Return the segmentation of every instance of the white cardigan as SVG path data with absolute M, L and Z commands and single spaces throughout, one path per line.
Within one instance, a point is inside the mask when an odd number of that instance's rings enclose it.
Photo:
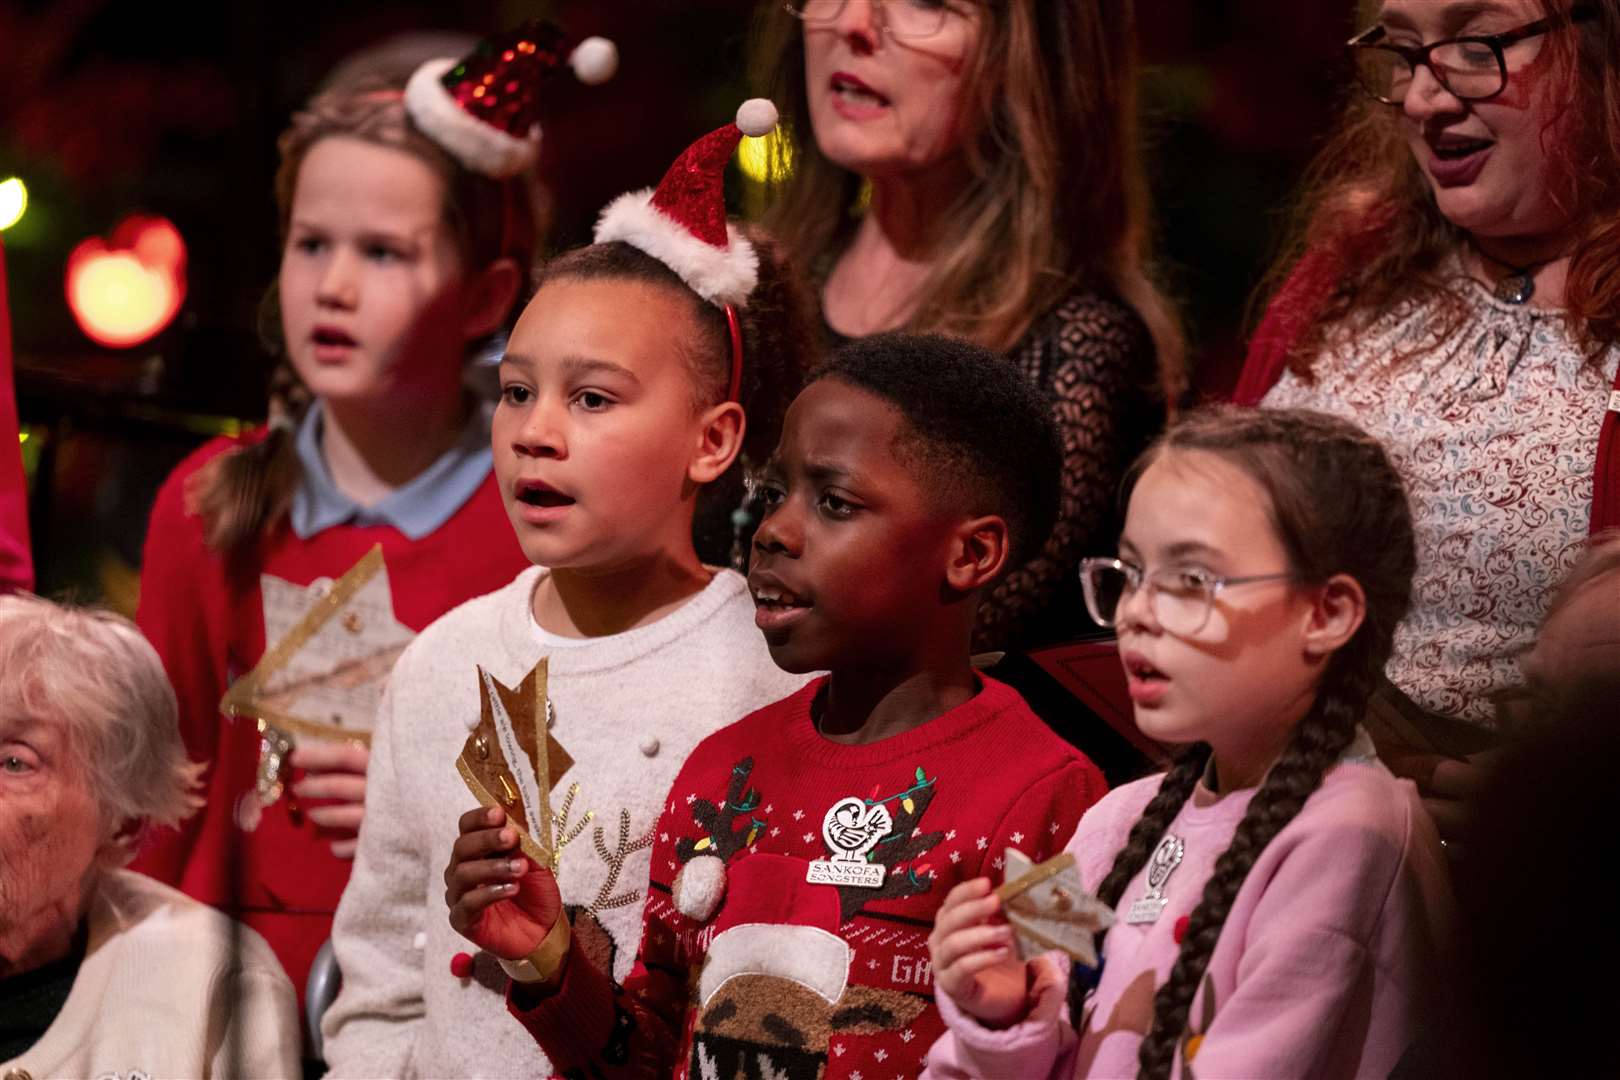
M 36 1045 L 17 1058 L 0 1064 L 0 1076 L 13 1078 L 92 1077 L 102 1080 L 142 1080 L 149 1077 L 300 1077 L 300 1036 L 293 988 L 266 942 L 255 931 L 239 926 L 239 963 L 232 966 L 231 919 L 159 882 L 125 869 L 103 873 L 90 904 L 86 953 L 63 1009 Z

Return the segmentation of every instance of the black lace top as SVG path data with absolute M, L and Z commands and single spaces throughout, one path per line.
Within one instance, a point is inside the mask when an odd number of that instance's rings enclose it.
M 1023 650 L 1073 639 L 1096 629 L 1086 615 L 1077 574 L 1081 557 L 1113 554 L 1120 522 L 1119 491 L 1124 471 L 1162 426 L 1164 413 L 1155 392 L 1155 352 L 1147 327 L 1130 307 L 1107 295 L 1086 291 L 1072 294 L 1035 323 L 1008 356 L 1033 381 L 1053 394 L 1064 459 L 1059 515 L 1052 534 L 1036 558 L 1004 575 L 980 607 L 974 645 L 977 650 Z M 835 347 L 848 339 L 827 326 L 828 342 Z

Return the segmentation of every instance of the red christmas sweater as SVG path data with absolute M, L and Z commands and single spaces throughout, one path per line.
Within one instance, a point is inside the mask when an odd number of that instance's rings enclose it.
M 286 795 L 266 809 L 251 832 L 237 826 L 238 802 L 255 788 L 259 749 L 254 720 L 225 718 L 218 705 L 230 683 L 254 667 L 266 648 L 261 573 L 303 587 L 323 578 L 335 581 L 375 545 L 381 544 L 397 621 L 417 632 L 458 604 L 503 586 L 528 565 L 504 511 L 493 475 L 436 531 L 414 542 L 391 526 L 337 525 L 302 540 L 285 523 L 266 541 L 260 558 L 245 574 L 231 575 L 219 554 L 205 546 L 200 518 L 186 508 L 186 480 L 217 454 L 263 437 L 262 430 L 241 439 L 216 438 L 188 457 L 165 481 L 152 512 L 145 548 L 137 622 L 159 653 L 177 694 L 182 733 L 191 758 L 213 763 L 206 776 L 206 805 L 178 829 L 158 832 L 146 845 L 133 866 L 205 903 L 235 912 L 269 941 L 302 999 L 306 976 L 319 946 L 330 936 L 333 916 L 352 864 L 333 855 L 327 843 L 336 836 L 314 826 Z
M 1106 783 L 1094 764 L 1047 729 L 1012 688 L 987 678 L 975 698 L 932 721 L 876 744 L 856 746 L 828 741 L 815 730 L 810 709 L 824 678 L 700 742 L 678 775 L 655 833 L 640 952 L 622 989 L 576 950 L 558 991 L 531 1010 L 510 1004 L 560 1072 L 618 1075 L 845 1077 L 852 1079 L 917 1075 L 943 1026 L 934 1002 L 927 938 L 937 909 L 954 884 L 981 875 L 1000 881 L 1007 846 L 1040 860 L 1060 852 L 1082 813 L 1105 793 Z M 703 919 L 701 895 L 723 879 L 724 893 Z

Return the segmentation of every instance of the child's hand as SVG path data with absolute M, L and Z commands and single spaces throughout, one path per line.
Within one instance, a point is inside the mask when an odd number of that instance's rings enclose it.
M 517 850 L 517 833 L 512 827 L 505 827 L 506 815 L 499 807 L 470 810 L 459 818 L 460 832 L 444 875 L 449 921 L 454 930 L 484 950 L 513 962 L 527 958 L 541 943 L 563 911 L 557 883 L 550 870 L 539 867 Z
M 339 859 L 353 859 L 357 844 L 357 835 L 362 821 L 369 751 L 366 746 L 352 743 L 313 742 L 296 746 L 289 755 L 288 764 L 305 771 L 306 776 L 292 785 L 292 794 L 302 800 L 335 800 L 335 805 L 315 806 L 307 810 L 308 818 L 318 826 L 348 834 L 331 842 L 331 851 Z
M 1014 931 L 1001 915 L 1001 904 L 986 877 L 963 882 L 951 890 L 937 914 L 929 945 L 936 985 L 962 1010 L 989 1027 L 1005 1027 L 1026 1016 L 1030 1003 L 1030 981 L 1026 965 L 1014 952 Z

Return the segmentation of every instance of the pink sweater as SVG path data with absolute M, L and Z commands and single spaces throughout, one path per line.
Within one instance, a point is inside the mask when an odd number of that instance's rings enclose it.
M 1424 974 L 1433 970 L 1450 915 L 1450 895 L 1439 841 L 1410 781 L 1394 779 L 1380 764 L 1344 761 L 1331 770 L 1299 814 L 1260 854 L 1236 898 L 1192 1006 L 1182 1054 L 1191 1054 L 1191 1071 L 1177 1061 L 1176 1074 L 1201 1078 L 1387 1076 L 1413 1040 L 1423 1014 Z M 989 1030 L 960 1012 L 946 994 L 937 997 L 948 1030 L 931 1049 L 927 1076 L 1128 1077 L 1137 1075 L 1137 1049 L 1151 1022 L 1153 994 L 1166 979 L 1177 955 L 1176 924 L 1192 911 L 1255 790 L 1217 797 L 1201 785 L 1167 831 L 1185 842 L 1184 858 L 1163 886 L 1166 905 L 1156 922 L 1131 925 L 1123 917 L 1146 889 L 1146 869 L 1127 886 L 1106 941 L 1104 971 L 1077 1036 L 1061 1003 L 1067 980 L 1042 987 L 1027 1019 L 1006 1030 Z M 1086 888 L 1095 890 L 1162 778 L 1155 776 L 1119 788 L 1086 813 L 1067 849 L 1076 855 Z

